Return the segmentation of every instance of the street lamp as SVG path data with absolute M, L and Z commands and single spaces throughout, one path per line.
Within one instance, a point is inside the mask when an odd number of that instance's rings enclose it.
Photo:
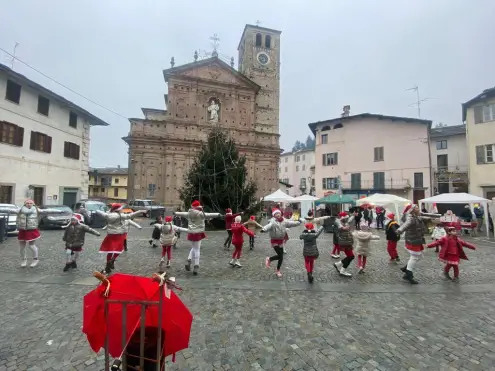
M 311 176 L 311 175 L 307 177 L 308 183 L 309 185 L 308 190 L 309 188 L 308 194 L 311 195 L 314 191 L 313 185 L 312 182 L 313 178 Z

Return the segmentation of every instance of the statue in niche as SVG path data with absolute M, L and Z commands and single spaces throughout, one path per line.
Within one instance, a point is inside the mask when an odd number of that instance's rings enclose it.
M 217 122 L 219 121 L 219 117 L 218 113 L 220 108 L 218 103 L 216 99 L 212 98 L 210 101 L 210 104 L 208 108 L 209 116 L 209 121 L 212 122 Z

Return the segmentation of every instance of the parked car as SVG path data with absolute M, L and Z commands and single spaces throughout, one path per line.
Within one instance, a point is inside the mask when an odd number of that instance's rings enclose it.
M 3 212 L 0 214 L 0 218 L 7 218 L 8 216 L 7 229 L 7 233 L 16 233 L 17 231 L 17 215 L 19 211 L 19 209 L 16 205 L 12 204 L 2 204 L 4 203 L 0 204 L 0 209 L 5 210 L 7 210 L 7 213 Z
M 41 215 L 39 226 L 44 229 L 53 228 L 60 228 L 66 225 L 70 222 L 72 214 L 72 210 L 68 206 L 64 205 L 44 205 L 39 207 L 39 209 L 52 209 L 59 210 L 61 214 L 45 215 Z
M 83 215 L 85 224 L 94 228 L 103 228 L 106 224 L 106 220 L 100 215 L 95 212 L 98 210 L 105 212 L 109 209 L 107 205 L 103 202 L 94 200 L 80 200 L 73 206 L 74 212 L 79 213 Z
M 122 204 L 122 207 L 121 212 L 126 214 L 131 213 L 133 212 L 132 208 L 131 208 L 126 204 Z M 112 203 L 108 204 L 107 205 L 107 206 L 110 210 Z
M 146 210 L 146 212 L 145 216 L 148 217 L 154 217 L 158 214 L 163 215 L 167 209 L 163 206 L 155 204 L 152 200 L 137 199 L 129 202 L 128 207 L 129 207 L 134 211 Z

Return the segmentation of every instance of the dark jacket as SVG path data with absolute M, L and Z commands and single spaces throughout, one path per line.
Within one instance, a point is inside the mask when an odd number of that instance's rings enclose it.
M 397 229 L 398 231 L 399 225 L 395 220 L 392 220 L 388 222 L 386 226 L 386 240 L 389 241 L 398 241 L 400 240 L 400 236 L 396 233 Z
M 353 221 L 355 217 L 349 217 L 345 223 L 342 219 L 337 219 L 335 223 L 338 229 L 338 243 L 341 247 L 346 248 L 352 248 L 354 241 L 351 230 L 350 229 L 350 225 Z
M 303 250 L 303 257 L 318 257 L 319 253 L 316 240 L 320 235 L 323 231 L 324 227 L 320 227 L 317 231 L 313 230 L 304 230 L 302 234 L 300 235 L 300 239 L 304 241 Z
M 64 233 L 63 240 L 68 248 L 81 247 L 84 245 L 85 239 L 85 234 L 90 233 L 97 236 L 100 236 L 100 233 L 91 228 L 84 224 L 80 223 L 76 224 L 71 224 L 66 228 Z
M 406 244 L 413 245 L 423 245 L 425 242 L 424 234 L 425 232 L 425 226 L 423 221 L 424 219 L 420 217 L 409 214 L 405 219 L 405 223 L 400 226 L 397 231 L 399 233 L 405 232 L 405 238 Z
M 338 227 L 336 223 L 334 223 L 333 226 L 333 244 L 338 244 Z
M 472 220 L 473 216 L 471 210 L 467 208 L 466 208 L 461 212 L 460 217 L 466 221 L 470 222 Z

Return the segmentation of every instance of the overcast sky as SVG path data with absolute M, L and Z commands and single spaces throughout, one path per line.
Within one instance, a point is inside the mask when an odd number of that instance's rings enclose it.
M 404 91 L 418 84 L 422 98 L 435 98 L 422 103 L 421 117 L 449 125 L 461 124 L 461 104 L 487 88 L 495 86 L 495 17 L 495 0 L 251 0 L 247 1 L 223 0 L 104 0 L 0 0 L 0 47 L 11 51 L 18 41 L 17 57 L 85 96 L 119 113 L 122 118 L 100 108 L 57 85 L 18 62 L 15 69 L 85 108 L 109 123 L 110 127 L 92 129 L 90 166 L 127 166 L 127 145 L 120 139 L 129 132 L 129 123 L 124 117 L 142 117 L 141 107 L 164 108 L 165 84 L 161 70 L 169 67 L 170 57 L 175 56 L 176 65 L 192 62 L 194 50 L 212 50 L 208 36 L 217 33 L 221 39 L 219 51 L 223 55 L 234 56 L 237 64 L 237 46 L 245 24 L 260 21 L 262 26 L 281 30 L 281 88 L 280 121 L 281 147 L 289 151 L 295 140 L 310 134 L 307 123 L 339 116 L 343 105 L 351 104 L 351 114 L 366 112 L 417 117 L 417 108 L 408 106 L 416 100 L 415 93 Z M 0 62 L 8 63 L 6 56 L 0 51 Z

